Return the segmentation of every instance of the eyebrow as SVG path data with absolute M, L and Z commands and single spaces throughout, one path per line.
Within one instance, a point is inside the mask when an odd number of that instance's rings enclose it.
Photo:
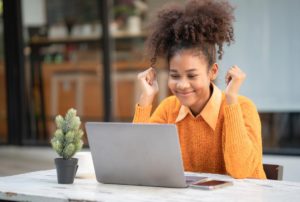
M 185 71 L 189 73 L 191 72 L 198 71 L 195 69 L 189 69 Z
M 187 73 L 189 73 L 197 71 L 197 69 L 193 69 L 195 68 L 186 70 Z M 176 74 L 177 70 L 173 69 L 170 69 L 170 72 L 175 72 Z

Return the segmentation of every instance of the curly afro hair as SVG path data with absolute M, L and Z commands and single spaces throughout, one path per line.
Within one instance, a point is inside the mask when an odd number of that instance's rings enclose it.
M 223 44 L 226 43 L 229 45 L 234 41 L 233 22 L 234 21 L 233 8 L 228 2 L 215 0 L 189 0 L 184 7 L 176 4 L 166 6 L 158 11 L 157 15 L 153 22 L 149 25 L 150 33 L 146 43 L 147 52 L 151 59 L 151 63 L 152 67 L 156 63 L 157 57 L 161 57 L 167 59 L 167 63 L 177 52 L 189 49 L 194 51 L 196 54 L 200 54 L 206 57 L 209 66 L 216 62 L 216 52 L 218 53 L 218 58 L 221 59 L 223 54 Z

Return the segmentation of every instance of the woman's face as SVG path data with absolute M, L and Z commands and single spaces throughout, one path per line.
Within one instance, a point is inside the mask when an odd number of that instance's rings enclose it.
M 218 69 L 217 64 L 214 64 L 212 68 L 208 71 L 208 65 L 206 61 L 204 56 L 194 55 L 191 51 L 187 50 L 188 51 L 182 51 L 178 53 L 171 58 L 169 62 L 169 72 L 168 85 L 173 94 L 178 98 L 182 105 L 189 107 L 191 111 L 195 114 L 199 114 L 204 107 L 210 97 L 210 85 L 211 81 L 215 79 L 217 75 Z

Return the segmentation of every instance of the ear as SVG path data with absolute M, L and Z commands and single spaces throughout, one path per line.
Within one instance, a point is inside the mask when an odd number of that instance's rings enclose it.
M 214 63 L 210 69 L 209 72 L 209 76 L 211 81 L 214 81 L 217 77 L 219 69 L 218 64 L 216 63 Z

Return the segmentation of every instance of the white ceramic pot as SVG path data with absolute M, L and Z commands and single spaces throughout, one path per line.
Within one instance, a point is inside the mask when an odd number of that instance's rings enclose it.
M 130 16 L 127 20 L 127 31 L 131 34 L 140 34 L 141 32 L 141 18 L 138 16 Z

